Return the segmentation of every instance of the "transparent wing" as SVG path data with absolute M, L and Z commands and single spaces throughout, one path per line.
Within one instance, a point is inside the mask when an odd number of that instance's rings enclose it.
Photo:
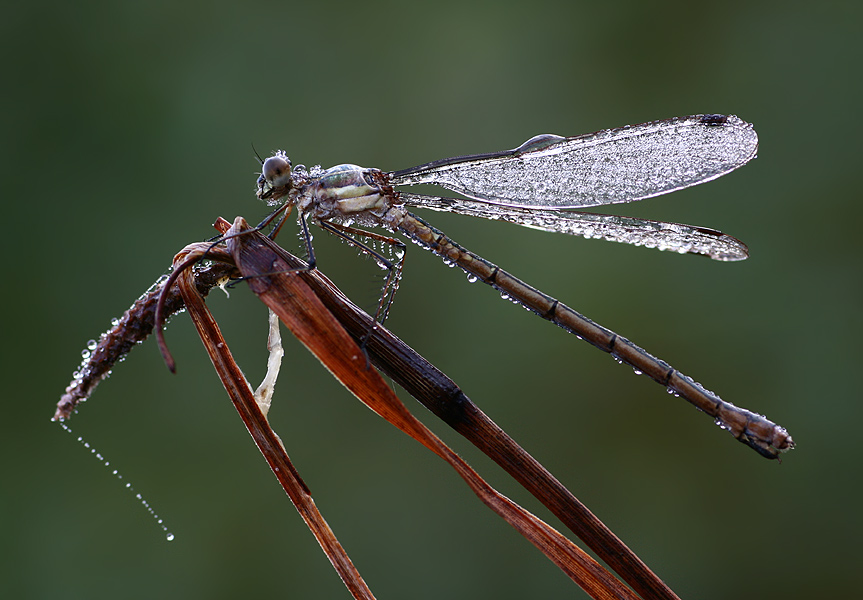
M 712 229 L 673 223 L 602 214 L 530 209 L 489 204 L 477 201 L 402 193 L 399 200 L 410 206 L 474 216 L 494 220 L 501 220 L 544 231 L 564 233 L 590 238 L 602 239 L 663 250 L 704 255 L 716 260 L 725 261 L 742 260 L 748 258 L 748 249 L 745 244 L 733 237 Z
M 515 149 L 496 153 L 451 158 L 392 173 L 392 183 L 398 185 L 435 184 L 483 202 L 523 207 L 574 208 L 635 201 L 681 189 L 717 178 L 745 164 L 757 155 L 758 139 L 752 125 L 734 116 L 712 115 L 696 115 L 630 126 L 569 138 L 551 135 L 536 136 Z

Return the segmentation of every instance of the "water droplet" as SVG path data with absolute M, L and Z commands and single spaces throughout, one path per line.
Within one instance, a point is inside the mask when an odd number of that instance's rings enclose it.
M 174 535 L 168 531 L 161 518 L 154 512 L 152 508 L 142 495 L 134 490 L 131 483 L 126 483 L 125 488 L 136 495 L 135 497 L 154 519 L 160 527 L 166 534 L 167 540 L 172 542 Z M 95 456 L 103 466 L 108 467 L 110 463 L 87 442 L 79 435 L 76 440 L 86 448 L 90 450 L 91 455 Z M 62 429 L 72 435 L 72 430 L 62 420 L 58 422 Z M 122 480 L 123 476 L 115 469 L 111 472 L 118 480 Z
M 478 277 L 472 274 L 468 274 L 467 278 L 469 283 L 475 283 L 478 279 Z
M 170 542 L 174 540 L 175 538 L 174 534 L 170 533 L 167 533 L 166 538 L 166 540 Z
M 119 325 L 120 321 L 118 318 L 113 318 L 112 317 L 111 322 L 112 327 L 116 327 Z
M 91 351 L 95 350 L 97 346 L 97 342 L 96 341 L 91 339 L 87 343 L 87 349 Z

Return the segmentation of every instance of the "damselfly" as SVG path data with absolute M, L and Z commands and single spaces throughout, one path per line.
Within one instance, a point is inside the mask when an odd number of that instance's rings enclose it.
M 741 241 L 712 229 L 665 222 L 574 211 L 579 208 L 641 200 L 715 179 L 749 162 L 756 154 L 759 141 L 753 127 L 735 116 L 695 115 L 566 138 L 554 135 L 538 135 L 513 150 L 445 159 L 399 171 L 389 172 L 347 164 L 326 169 L 294 167 L 282 151 L 265 160 L 257 184 L 257 197 L 282 206 L 264 223 L 284 212 L 285 217 L 296 205 L 312 268 L 315 262 L 307 220 L 357 246 L 390 271 L 376 316 L 383 322 L 399 281 L 403 254 L 393 262 L 357 237 L 404 247 L 401 241 L 351 226 L 378 226 L 405 236 L 538 314 L 642 372 L 714 417 L 717 424 L 767 458 L 774 458 L 794 445 L 786 430 L 763 417 L 726 402 L 685 375 L 628 341 L 461 246 L 404 207 L 411 206 L 506 221 L 541 230 L 578 235 L 707 256 L 722 261 L 743 260 L 749 253 Z M 434 184 L 462 194 L 467 198 L 457 199 L 396 191 L 395 186 Z

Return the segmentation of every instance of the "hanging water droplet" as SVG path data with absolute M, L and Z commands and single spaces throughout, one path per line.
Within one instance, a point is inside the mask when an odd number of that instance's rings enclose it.
M 91 339 L 87 343 L 87 349 L 91 351 L 95 350 L 97 346 L 97 342 L 96 341 Z
M 174 538 L 174 535 L 168 531 L 162 520 L 154 511 L 148 502 L 143 498 L 142 494 L 136 492 L 130 483 L 126 483 L 125 488 L 136 495 L 134 496 L 154 519 L 160 527 L 166 534 L 166 539 L 171 542 Z M 103 466 L 108 467 L 110 463 L 87 442 L 79 435 L 76 440 L 86 448 L 90 450 L 91 455 L 95 456 Z M 72 430 L 62 420 L 58 422 L 62 429 L 72 435 Z M 118 480 L 122 480 L 123 476 L 115 469 L 111 472 Z
M 475 283 L 478 279 L 478 277 L 477 276 L 472 274 L 468 274 L 467 278 L 469 283 Z
M 112 317 L 111 322 L 112 327 L 116 327 L 119 325 L 120 321 L 118 318 L 113 318 Z

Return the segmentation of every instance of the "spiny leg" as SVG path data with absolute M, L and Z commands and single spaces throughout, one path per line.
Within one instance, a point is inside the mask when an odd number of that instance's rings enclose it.
M 386 319 L 395 294 L 398 289 L 404 264 L 406 245 L 401 240 L 376 233 L 323 220 L 319 220 L 318 225 L 323 229 L 333 234 L 372 257 L 378 264 L 388 271 L 388 273 L 374 317 L 376 322 L 383 324 Z M 353 236 L 363 237 L 394 247 L 397 258 L 396 262 L 392 262 L 380 253 Z
M 228 239 L 253 232 L 261 230 L 274 220 L 279 213 L 284 213 L 274 229 L 268 235 L 272 240 L 276 236 L 287 218 L 291 214 L 294 204 L 286 203 L 274 211 L 269 215 L 260 223 L 254 227 L 228 236 L 219 235 L 205 241 L 211 242 L 210 248 L 199 257 L 198 262 L 200 262 L 207 258 L 209 252 L 213 250 Z M 225 287 L 233 288 L 236 283 L 246 278 L 241 278 L 230 283 Z M 307 239 L 311 239 L 307 234 Z M 310 248 L 310 240 L 308 244 Z
M 263 273 L 242 277 L 231 282 L 226 287 L 233 288 L 239 283 L 248 279 L 259 277 L 263 277 L 280 273 L 289 273 L 301 271 L 310 271 L 316 268 L 316 260 L 311 236 L 306 219 L 307 214 L 302 216 L 298 219 L 301 229 L 301 233 L 306 247 L 307 259 L 307 266 L 303 268 Z M 220 242 L 228 238 L 246 234 L 250 232 L 259 231 L 275 218 L 279 211 L 276 211 L 258 225 L 253 228 L 247 229 L 233 235 L 221 238 Z M 281 228 L 292 209 L 292 205 L 287 208 L 285 214 L 274 229 L 266 236 L 273 240 L 275 236 Z M 278 210 L 283 210 L 283 206 Z

